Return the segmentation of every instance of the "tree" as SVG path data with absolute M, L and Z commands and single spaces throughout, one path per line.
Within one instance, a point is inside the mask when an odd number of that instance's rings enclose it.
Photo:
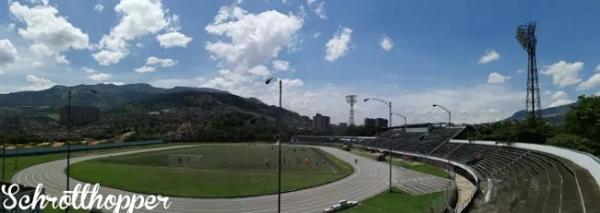
M 574 135 L 580 136 L 583 141 L 579 142 L 569 141 L 564 141 L 563 143 L 571 142 L 570 147 L 585 147 L 583 151 L 590 150 L 587 151 L 596 155 L 600 155 L 600 97 L 597 96 L 593 97 L 580 96 L 578 99 L 578 103 L 567 113 L 565 117 L 564 128 L 565 132 Z
M 573 149 L 590 153 L 598 155 L 599 153 L 594 153 L 593 146 L 593 142 L 586 138 L 581 137 L 577 135 L 567 134 L 559 134 L 548 140 L 548 144 L 551 145 L 559 146 Z
M 578 104 L 576 105 L 566 114 L 564 127 L 567 132 L 573 134 L 579 135 L 589 139 L 595 142 L 600 142 L 600 96 L 592 97 L 580 96 L 578 99 Z

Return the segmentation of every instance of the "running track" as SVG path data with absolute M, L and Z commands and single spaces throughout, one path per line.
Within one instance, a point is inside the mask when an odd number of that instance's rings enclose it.
M 352 165 L 355 170 L 353 174 L 339 181 L 316 187 L 282 194 L 282 212 L 319 212 L 340 200 L 364 200 L 388 189 L 388 164 L 379 162 L 331 147 L 318 147 L 325 151 Z M 277 212 L 277 195 L 271 195 L 260 196 L 243 198 L 221 199 L 177 198 L 171 198 L 172 204 L 169 209 L 156 209 L 152 212 L 213 212 L 218 213 L 249 212 L 258 213 Z M 14 176 L 12 182 L 32 186 L 43 183 L 47 193 L 57 197 L 66 186 L 66 176 L 64 172 L 66 160 L 60 160 L 32 166 L 21 171 Z M 445 179 L 398 167 L 394 167 L 393 171 L 394 179 L 394 185 L 406 192 L 413 194 L 421 194 L 445 190 L 448 181 Z M 187 145 L 176 146 L 144 149 L 110 154 L 106 154 L 73 158 L 72 163 L 103 157 L 169 149 L 188 147 Z M 111 188 L 101 187 L 100 194 L 126 195 L 133 193 Z M 71 190 L 74 185 L 81 182 L 71 178 Z M 355 159 L 359 160 L 359 164 L 354 164 Z

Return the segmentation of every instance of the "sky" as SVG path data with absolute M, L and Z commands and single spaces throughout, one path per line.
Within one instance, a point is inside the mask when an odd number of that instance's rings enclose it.
M 333 122 L 348 122 L 349 105 L 345 101 L 345 95 L 358 95 L 359 102 L 355 106 L 355 122 L 360 125 L 364 117 L 387 117 L 387 107 L 378 102 L 363 102 L 363 98 L 379 98 L 393 102 L 393 111 L 408 116 L 408 122 L 446 122 L 446 113 L 431 104 L 439 104 L 452 111 L 453 122 L 462 123 L 489 122 L 504 119 L 525 106 L 527 55 L 515 38 L 516 27 L 531 21 L 537 21 L 537 58 L 542 106 L 549 107 L 572 103 L 581 95 L 600 95 L 600 24 L 600 1 L 528 1 L 518 0 L 496 1 L 420 1 L 379 0 L 375 1 L 314 0 L 169 1 L 153 0 L 103 0 L 75 1 L 30 0 L 26 1 L 9 0 L 0 4 L 0 65 L 0 93 L 46 89 L 55 85 L 148 83 L 157 87 L 169 88 L 177 86 L 218 88 L 245 97 L 256 97 L 268 104 L 277 104 L 277 89 L 275 85 L 265 85 L 264 80 L 274 75 L 283 82 L 283 107 L 310 116 L 319 113 L 330 116 Z M 393 125 L 399 125 L 400 119 L 395 116 Z

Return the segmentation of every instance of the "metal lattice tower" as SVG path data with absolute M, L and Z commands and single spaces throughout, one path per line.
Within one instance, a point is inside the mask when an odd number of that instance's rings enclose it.
M 348 126 L 354 126 L 354 104 L 357 102 L 356 97 L 358 96 L 354 95 L 347 95 L 346 97 L 346 101 L 349 105 L 350 104 L 349 118 L 348 122 Z
M 526 106 L 526 110 L 530 119 L 534 120 L 541 117 L 541 112 L 540 95 L 539 88 L 538 73 L 536 61 L 536 45 L 537 41 L 535 33 L 536 26 L 536 22 L 530 22 L 526 24 L 520 25 L 517 29 L 516 38 L 522 46 L 527 52 L 528 56 L 527 88 Z

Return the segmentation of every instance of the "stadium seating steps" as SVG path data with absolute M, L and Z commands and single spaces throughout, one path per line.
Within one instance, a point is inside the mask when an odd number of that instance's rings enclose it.
M 450 139 L 462 132 L 465 128 L 457 128 L 435 127 L 426 132 L 405 132 L 401 129 L 389 129 L 373 140 L 358 141 L 356 145 L 374 148 L 388 149 L 391 144 L 393 150 L 426 155 L 447 159 L 467 165 L 475 171 L 480 181 L 479 186 L 487 186 L 489 181 L 493 187 L 487 200 L 486 191 L 481 190 L 473 201 L 469 209 L 470 212 L 585 212 L 600 212 L 600 189 L 591 176 L 586 170 L 565 159 L 545 153 L 506 146 L 497 146 L 473 144 L 451 143 Z M 309 140 L 313 143 L 318 141 L 330 143 L 337 141 L 324 137 L 319 139 L 307 138 L 300 140 Z

